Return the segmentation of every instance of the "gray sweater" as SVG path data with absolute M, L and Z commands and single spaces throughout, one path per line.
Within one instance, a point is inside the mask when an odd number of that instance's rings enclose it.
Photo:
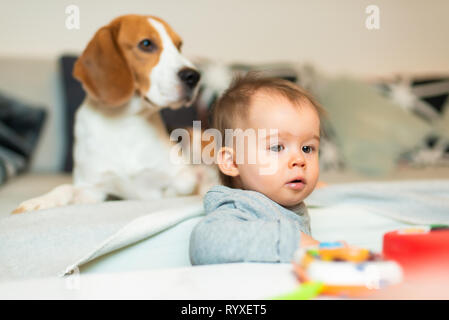
M 195 226 L 190 239 L 190 258 L 193 265 L 239 262 L 290 262 L 300 242 L 300 231 L 310 235 L 310 221 L 306 206 L 302 202 L 290 210 L 278 204 L 259 192 L 239 189 L 234 189 L 223 186 L 215 186 L 204 196 L 204 208 L 207 215 Z

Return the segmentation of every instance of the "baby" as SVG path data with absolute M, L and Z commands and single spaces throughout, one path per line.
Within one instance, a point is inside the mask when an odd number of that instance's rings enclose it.
M 213 187 L 204 197 L 204 207 L 207 215 L 193 230 L 190 241 L 190 256 L 192 264 L 205 264 L 239 262 L 291 262 L 296 248 L 319 243 L 311 237 L 310 221 L 306 206 L 303 201 L 314 189 L 318 181 L 319 169 L 320 118 L 324 111 L 309 93 L 289 81 L 275 78 L 262 78 L 252 74 L 243 77 L 237 78 L 215 104 L 213 111 L 213 127 L 221 133 L 222 143 L 216 155 L 222 185 Z M 248 133 L 242 143 L 235 143 L 241 132 Z M 226 139 L 229 129 L 233 129 L 234 134 L 231 139 Z M 250 133 L 254 133 L 255 139 L 250 140 Z

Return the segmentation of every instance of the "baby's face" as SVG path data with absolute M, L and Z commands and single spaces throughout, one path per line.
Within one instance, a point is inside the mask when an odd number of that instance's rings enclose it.
M 279 95 L 270 95 L 266 93 L 258 93 L 253 97 L 247 120 L 239 127 L 244 130 L 250 128 L 254 129 L 257 134 L 257 143 L 244 143 L 245 155 L 258 154 L 256 161 L 252 164 L 247 161 L 241 164 L 236 163 L 239 173 L 237 179 L 243 189 L 255 190 L 264 194 L 275 202 L 287 207 L 296 205 L 308 196 L 315 188 L 319 174 L 319 161 L 318 154 L 320 139 L 320 123 L 319 116 L 313 105 L 307 100 L 302 101 L 299 106 L 293 104 L 287 99 Z M 270 140 L 270 130 L 277 129 L 277 141 Z

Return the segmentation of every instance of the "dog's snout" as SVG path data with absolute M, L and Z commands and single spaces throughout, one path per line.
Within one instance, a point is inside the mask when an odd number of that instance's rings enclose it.
M 181 80 L 188 88 L 193 89 L 198 83 L 200 79 L 200 73 L 194 69 L 190 68 L 185 68 L 178 72 L 178 75 Z

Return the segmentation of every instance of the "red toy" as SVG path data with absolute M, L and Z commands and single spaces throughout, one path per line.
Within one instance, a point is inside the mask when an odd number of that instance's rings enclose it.
M 387 259 L 396 260 L 402 267 L 406 277 L 416 272 L 425 272 L 440 273 L 445 272 L 449 275 L 449 226 L 431 226 L 429 227 L 412 227 L 385 233 L 383 240 L 383 256 Z

